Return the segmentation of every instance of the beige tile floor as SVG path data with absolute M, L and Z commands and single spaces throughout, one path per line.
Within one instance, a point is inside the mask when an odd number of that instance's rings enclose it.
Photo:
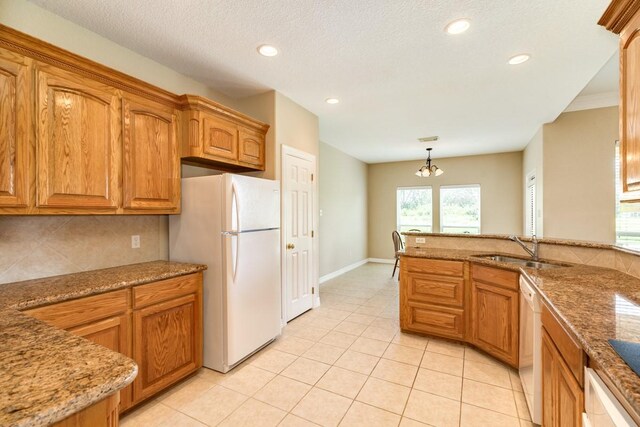
M 383 264 L 368 264 L 321 285 L 320 292 L 322 305 L 289 323 L 280 338 L 226 375 L 205 369 L 124 417 L 121 422 L 122 427 L 235 426 L 425 426 L 515 426 L 532 426 L 516 371 L 469 347 L 440 340 L 400 333 L 398 326 L 398 282 L 390 277 L 392 266 Z

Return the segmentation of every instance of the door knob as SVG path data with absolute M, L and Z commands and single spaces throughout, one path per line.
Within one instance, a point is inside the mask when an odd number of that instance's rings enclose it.
M 295 245 L 291 243 L 290 243 L 286 245 L 286 248 L 289 249 L 294 249 L 295 247 Z

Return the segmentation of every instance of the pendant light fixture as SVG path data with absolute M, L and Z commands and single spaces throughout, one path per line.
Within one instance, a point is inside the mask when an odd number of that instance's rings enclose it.
M 428 156 L 427 161 L 426 159 L 426 164 L 416 171 L 415 175 L 419 177 L 428 177 L 432 175 L 438 176 L 443 175 L 444 171 L 436 166 L 431 164 L 431 152 L 432 148 L 427 148 Z

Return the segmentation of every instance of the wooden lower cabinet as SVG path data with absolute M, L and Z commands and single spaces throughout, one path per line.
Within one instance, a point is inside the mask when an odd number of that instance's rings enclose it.
M 464 314 L 463 310 L 446 307 L 432 306 L 424 304 L 409 302 L 405 308 L 406 314 L 403 329 L 415 332 L 420 332 L 455 339 L 464 339 Z
M 500 360 L 514 367 L 518 367 L 519 323 L 519 274 L 513 271 L 458 261 L 402 257 L 400 263 L 400 326 L 403 331 L 433 335 L 471 343 Z
M 577 380 L 574 376 L 547 332 L 543 328 L 542 345 L 542 367 L 543 427 L 580 427 L 582 423 L 582 413 L 584 409 L 584 392 Z
M 69 332 L 87 339 L 102 346 L 125 355 L 131 356 L 130 345 L 129 313 L 121 315 L 112 317 L 69 329 Z M 130 385 L 120 390 L 120 412 L 128 409 L 132 404 L 132 386 Z
M 401 302 L 400 319 L 401 329 L 405 331 L 430 334 L 458 340 L 464 340 L 465 334 L 465 322 L 464 299 L 465 294 L 464 263 L 455 261 L 426 260 L 409 258 L 401 258 L 400 269 L 400 298 Z
M 36 308 L 24 312 L 29 315 L 134 359 L 138 365 L 139 371 L 134 383 L 120 390 L 120 413 L 144 400 L 199 369 L 202 365 L 202 273 L 196 273 L 120 290 Z
M 134 339 L 134 358 L 140 366 L 140 372 L 134 381 L 134 394 L 136 401 L 145 399 L 198 369 L 202 365 L 199 361 L 200 319 L 200 299 L 197 293 L 156 304 L 134 311 L 133 322 L 135 334 Z
M 117 391 L 116 393 L 60 421 L 53 424 L 52 427 L 119 427 L 118 402 L 119 399 Z
M 518 292 L 481 282 L 471 281 L 471 337 L 472 343 L 481 349 L 514 367 L 518 367 L 519 299 Z

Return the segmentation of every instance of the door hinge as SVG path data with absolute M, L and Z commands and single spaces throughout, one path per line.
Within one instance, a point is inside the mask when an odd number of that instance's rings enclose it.
M 311 230 L 311 235 L 312 239 L 314 236 L 314 232 L 315 231 Z
M 314 174 L 311 174 L 311 180 L 313 183 L 314 179 Z
M 316 294 L 315 293 L 315 287 L 312 287 L 312 295 Z

